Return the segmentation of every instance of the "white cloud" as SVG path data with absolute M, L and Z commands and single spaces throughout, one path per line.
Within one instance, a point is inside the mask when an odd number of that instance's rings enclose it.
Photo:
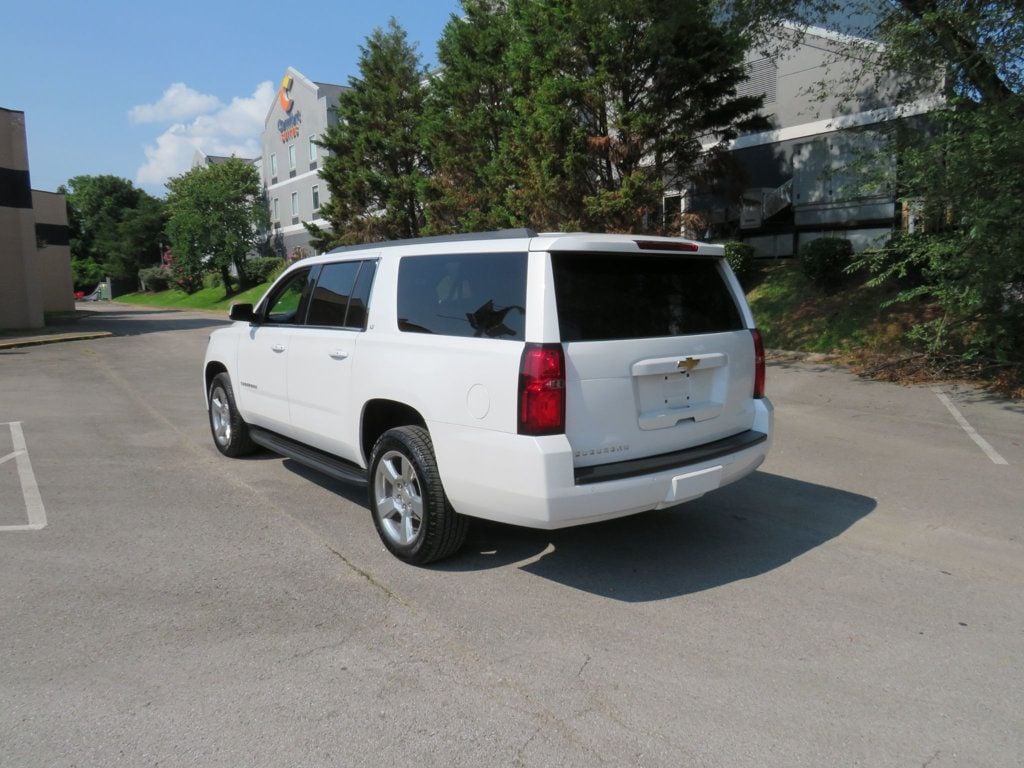
M 235 98 L 227 105 L 210 114 L 200 115 L 189 123 L 177 122 L 156 138 L 155 143 L 144 147 L 146 162 L 137 170 L 136 183 L 161 186 L 170 177 L 190 169 L 194 153 L 198 150 L 208 155 L 256 157 L 261 153 L 260 136 L 264 127 L 264 119 L 276 93 L 274 86 L 269 80 L 259 84 L 251 96 Z
M 135 124 L 144 123 L 178 121 L 211 112 L 222 106 L 217 96 L 202 94 L 181 82 L 171 84 L 165 91 L 160 99 L 156 103 L 133 106 L 129 111 L 129 119 Z

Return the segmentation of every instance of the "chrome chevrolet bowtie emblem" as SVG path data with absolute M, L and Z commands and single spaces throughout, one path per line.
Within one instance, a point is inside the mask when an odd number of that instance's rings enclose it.
M 679 360 L 676 367 L 680 370 L 684 370 L 688 372 L 692 370 L 699 365 L 699 360 L 692 357 L 689 357 L 684 360 Z

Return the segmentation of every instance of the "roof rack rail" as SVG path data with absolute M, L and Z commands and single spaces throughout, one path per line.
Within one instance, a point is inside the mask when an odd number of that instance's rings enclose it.
M 462 242 L 476 240 L 490 240 L 519 239 L 537 237 L 537 233 L 533 229 L 523 228 L 481 232 L 463 233 L 396 240 L 373 242 L 362 244 L 343 246 L 330 250 L 329 254 L 343 253 L 351 251 L 424 244 Z

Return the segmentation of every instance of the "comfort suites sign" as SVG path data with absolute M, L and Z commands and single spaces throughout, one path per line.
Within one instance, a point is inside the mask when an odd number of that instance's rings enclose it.
M 301 121 L 301 111 L 297 110 L 292 114 L 295 102 L 289 95 L 294 83 L 292 76 L 286 75 L 282 81 L 278 93 L 278 102 L 285 114 L 284 118 L 278 120 L 277 126 L 283 144 L 298 137 Z

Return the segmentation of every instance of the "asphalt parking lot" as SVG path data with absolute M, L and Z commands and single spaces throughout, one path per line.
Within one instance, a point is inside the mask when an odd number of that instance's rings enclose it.
M 382 550 L 360 492 L 268 454 L 232 462 L 215 452 L 203 410 L 200 369 L 207 333 L 220 322 L 208 315 L 107 306 L 91 323 L 120 336 L 0 351 L 0 761 L 1 766 L 916 766 L 1020 766 L 1024 744 L 1024 406 L 955 385 L 908 388 L 860 380 L 841 370 L 806 364 L 772 365 L 767 386 L 776 408 L 776 446 L 761 470 L 745 480 L 683 507 L 555 533 L 479 523 L 463 556 L 424 570 L 403 565 Z

